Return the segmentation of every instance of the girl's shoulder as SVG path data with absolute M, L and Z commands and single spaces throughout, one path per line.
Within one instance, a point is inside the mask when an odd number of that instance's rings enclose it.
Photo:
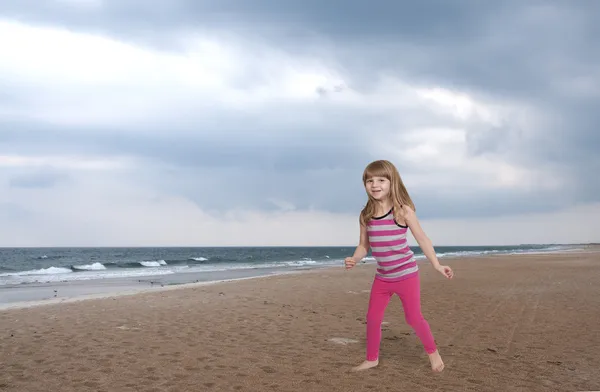
M 394 210 L 393 214 L 396 221 L 404 226 L 407 226 L 409 222 L 413 220 L 415 215 L 415 213 L 410 206 L 406 205 L 401 205 L 400 208 Z

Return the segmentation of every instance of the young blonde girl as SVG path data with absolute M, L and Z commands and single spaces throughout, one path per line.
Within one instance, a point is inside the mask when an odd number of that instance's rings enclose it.
M 381 338 L 381 326 L 386 308 L 393 294 L 398 295 L 402 303 L 406 321 L 416 333 L 429 357 L 433 372 L 442 372 L 444 364 L 438 351 L 428 323 L 421 313 L 419 269 L 412 251 L 408 245 L 406 235 L 409 228 L 426 257 L 437 271 L 450 280 L 454 276 L 451 267 L 440 265 L 431 242 L 422 229 L 415 213 L 415 207 L 395 166 L 387 160 L 379 160 L 371 163 L 364 170 L 363 181 L 368 197 L 367 203 L 360 215 L 360 240 L 353 256 L 345 259 L 346 268 L 351 269 L 367 255 L 369 248 L 377 262 L 377 268 L 371 290 L 367 315 L 366 360 L 352 370 L 356 371 L 363 370 L 377 366 L 379 362 L 379 350 Z

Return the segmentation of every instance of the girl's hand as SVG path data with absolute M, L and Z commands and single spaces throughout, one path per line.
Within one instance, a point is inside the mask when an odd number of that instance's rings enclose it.
M 346 269 L 350 269 L 354 267 L 356 264 L 356 262 L 353 257 L 348 257 L 346 258 L 345 259 L 345 267 Z
M 452 279 L 453 275 L 453 273 L 452 269 L 448 266 L 439 265 L 436 269 L 438 271 L 447 278 L 450 279 Z

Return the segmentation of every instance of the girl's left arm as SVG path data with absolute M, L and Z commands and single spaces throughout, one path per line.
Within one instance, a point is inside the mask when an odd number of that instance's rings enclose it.
M 415 212 L 409 206 L 403 206 L 403 217 L 406 223 L 426 258 L 430 261 L 434 268 L 448 278 L 453 278 L 453 270 L 448 266 L 440 265 L 434 248 L 431 241 L 422 228 L 417 217 Z

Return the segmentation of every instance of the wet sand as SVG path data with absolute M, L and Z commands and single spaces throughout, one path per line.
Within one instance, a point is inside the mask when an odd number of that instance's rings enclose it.
M 0 391 L 96 391 L 329 391 L 569 391 L 600 390 L 600 332 L 600 253 L 594 250 L 583 253 L 507 256 L 442 260 L 452 266 L 457 276 L 449 282 L 426 263 L 421 263 L 423 313 L 429 322 L 447 367 L 442 374 L 432 374 L 424 349 L 404 321 L 399 298 L 393 298 L 386 313 L 379 368 L 352 374 L 348 369 L 364 360 L 365 315 L 374 265 L 362 265 L 351 271 L 340 269 L 316 270 L 294 275 L 283 275 L 121 296 L 0 311 Z

